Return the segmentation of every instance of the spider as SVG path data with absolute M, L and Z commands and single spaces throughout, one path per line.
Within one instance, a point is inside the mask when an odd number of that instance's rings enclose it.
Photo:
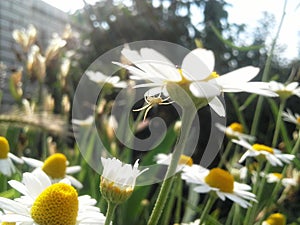
M 144 120 L 145 120 L 148 113 L 152 108 L 158 105 L 168 105 L 173 103 L 174 101 L 169 102 L 165 102 L 167 101 L 171 98 L 170 97 L 164 98 L 166 99 L 161 98 L 161 94 L 160 93 L 157 97 L 153 96 L 145 96 L 144 99 L 147 104 L 144 106 L 138 109 L 134 109 L 133 111 L 141 111 L 145 109 L 146 109 L 143 119 Z

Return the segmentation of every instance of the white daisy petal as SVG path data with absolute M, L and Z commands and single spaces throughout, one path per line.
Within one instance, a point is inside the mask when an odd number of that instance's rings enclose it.
M 235 83 L 239 84 L 240 83 L 245 83 L 253 79 L 259 72 L 259 68 L 251 66 L 247 66 L 247 67 L 240 68 L 238 69 L 223 75 L 215 79 L 218 84 L 222 86 L 223 85 Z
M 190 84 L 190 90 L 195 97 L 210 99 L 220 94 L 220 90 L 216 85 L 205 82 L 192 82 L 194 83 Z
M 191 81 L 198 81 L 206 79 L 213 71 L 210 67 L 211 67 L 212 63 L 210 60 L 212 60 L 212 58 L 207 58 L 204 62 L 201 54 L 198 54 L 201 49 L 196 49 L 187 54 L 183 60 L 182 65 L 182 69 L 186 78 Z M 209 55 L 211 54 L 206 54 Z
M 43 162 L 39 160 L 31 158 L 26 157 L 22 157 L 22 158 L 26 164 L 27 164 L 33 167 L 38 168 L 36 167 L 41 167 L 43 166 Z
M 209 106 L 221 117 L 225 117 L 226 113 L 225 109 L 222 103 L 219 99 L 218 97 L 214 97 L 209 103 Z

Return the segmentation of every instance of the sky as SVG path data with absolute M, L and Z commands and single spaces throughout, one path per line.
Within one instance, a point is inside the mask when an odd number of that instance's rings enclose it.
M 263 18 L 263 12 L 266 11 L 275 15 L 276 24 L 275 28 L 277 29 L 281 17 L 283 12 L 284 0 L 253 0 L 249 1 L 243 0 L 226 0 L 226 2 L 232 4 L 232 7 L 227 7 L 226 9 L 228 12 L 228 19 L 229 23 L 234 23 L 241 24 L 243 23 L 247 25 L 247 31 L 251 32 L 251 29 L 254 29 L 257 24 L 258 20 Z M 286 13 L 283 25 L 280 34 L 278 44 L 286 46 L 286 50 L 282 53 L 284 58 L 291 59 L 299 57 L 300 47 L 300 7 L 296 8 L 300 4 L 300 0 L 287 0 L 287 4 Z M 82 8 L 84 5 L 83 0 L 42 0 L 49 4 L 66 12 L 73 12 L 78 9 Z M 98 0 L 86 0 L 86 2 L 92 4 Z M 271 41 L 274 37 L 270 37 L 269 40 Z M 273 31 L 274 36 L 275 36 L 276 30 Z

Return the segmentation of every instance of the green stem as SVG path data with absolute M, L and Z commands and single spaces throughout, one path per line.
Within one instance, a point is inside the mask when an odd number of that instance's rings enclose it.
M 235 95 L 232 93 L 228 93 L 228 95 L 232 103 L 239 121 L 242 125 L 244 129 L 244 132 L 247 133 L 248 133 L 248 127 L 247 127 L 245 119 L 243 113 L 241 113 L 240 107 L 237 99 L 236 95 Z
M 231 140 L 227 143 L 227 145 L 222 156 L 221 157 L 220 161 L 217 167 L 220 168 L 223 166 L 227 158 L 233 144 Z
M 112 221 L 114 214 L 114 212 L 117 206 L 117 204 L 109 202 L 108 203 L 108 208 L 107 210 L 105 224 L 103 225 L 110 225 L 111 220 Z
M 175 147 L 174 151 L 173 152 L 171 161 L 166 174 L 162 185 L 156 202 L 148 222 L 148 225 L 156 225 L 158 222 L 160 218 L 161 214 L 163 210 L 169 194 L 173 181 L 173 177 L 172 177 L 175 173 L 178 163 L 179 160 L 183 150 L 184 150 L 186 141 L 187 141 L 190 134 L 189 131 L 191 127 L 194 117 L 195 113 L 191 113 L 191 111 L 186 111 L 188 110 L 183 109 L 181 134 L 180 139 Z
M 178 185 L 177 188 L 177 202 L 175 214 L 175 220 L 174 222 L 179 224 L 181 216 L 180 217 L 181 213 L 182 196 L 182 183 L 181 174 L 177 174 L 176 184 Z
M 257 199 L 257 203 L 253 203 L 253 204 L 252 208 L 248 208 L 248 209 L 244 225 L 254 224 L 254 220 L 255 220 L 259 205 L 259 204 L 261 201 L 262 196 L 266 181 L 266 176 L 263 176 L 261 180 L 260 181 L 256 180 L 256 185 L 255 183 L 256 190 L 254 191 L 252 192 L 256 193 L 257 190 L 256 198 Z M 272 165 L 268 162 L 267 161 L 264 171 L 265 174 L 268 174 L 271 166 Z M 260 175 L 260 170 L 257 175 L 257 179 Z M 254 190 L 254 188 L 252 189 Z
M 275 147 L 277 143 L 279 135 L 281 124 L 282 118 L 282 114 L 285 106 L 286 100 L 284 99 L 282 99 L 280 103 L 280 106 L 278 111 L 276 124 L 273 138 L 272 143 L 272 147 Z
M 285 13 L 287 2 L 287 0 L 285 0 L 284 4 L 283 11 L 276 35 L 274 39 L 273 40 L 269 54 L 266 63 L 263 73 L 262 77 L 262 81 L 264 82 L 268 81 L 268 78 L 271 67 L 271 64 L 275 48 L 277 40 L 279 36 L 283 22 L 286 12 Z M 250 134 L 254 136 L 256 135 L 257 130 L 260 118 L 260 116 L 262 109 L 263 97 L 261 96 L 259 96 L 256 108 L 252 125 Z
M 213 205 L 217 198 L 214 193 L 209 196 L 211 197 L 209 197 L 204 209 L 203 210 L 202 215 L 201 213 L 200 221 L 199 225 L 205 224 L 204 223 L 206 218 Z
M 253 187 L 253 192 L 255 195 L 258 191 L 258 188 L 260 184 L 260 173 L 262 169 L 263 165 L 263 163 L 260 159 L 258 162 L 258 167 L 256 177 L 256 181 Z M 252 216 L 254 209 L 255 211 L 254 206 L 258 203 L 252 203 L 254 204 L 253 206 L 248 208 L 246 214 L 244 222 L 244 225 L 245 225 L 252 224 L 248 222 L 251 220 L 251 214 Z M 248 169 L 249 171 L 249 168 Z

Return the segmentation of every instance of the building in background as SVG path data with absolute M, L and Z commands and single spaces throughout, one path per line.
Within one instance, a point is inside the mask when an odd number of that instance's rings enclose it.
M 70 18 L 68 14 L 40 0 L 5 0 L 0 2 L 0 62 L 4 63 L 8 68 L 6 73 L 2 71 L 0 74 L 0 88 L 4 95 L 1 103 L 9 103 L 11 99 L 8 92 L 7 78 L 9 75 L 9 71 L 19 66 L 16 58 L 15 49 L 18 47 L 13 38 L 12 35 L 13 30 L 18 29 L 27 28 L 29 24 L 33 24 L 36 28 L 38 32 L 38 43 L 42 49 L 46 47 L 54 32 L 61 34 L 65 28 L 66 24 L 70 23 Z

